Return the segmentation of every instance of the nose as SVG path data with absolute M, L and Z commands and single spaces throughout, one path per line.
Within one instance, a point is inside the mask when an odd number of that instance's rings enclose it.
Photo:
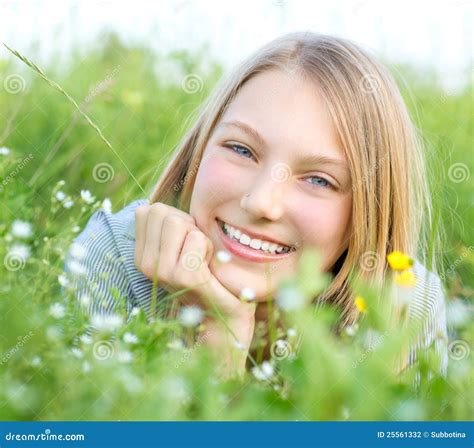
M 275 181 L 269 170 L 267 174 L 262 173 L 256 178 L 250 191 L 245 194 L 241 200 L 240 205 L 246 211 L 253 216 L 254 219 L 264 218 L 271 221 L 276 221 L 281 217 L 284 211 L 284 189 L 286 182 Z

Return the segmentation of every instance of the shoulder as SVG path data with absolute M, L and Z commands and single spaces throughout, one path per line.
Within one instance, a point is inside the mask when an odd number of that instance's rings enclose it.
M 126 298 L 128 311 L 135 306 L 143 308 L 148 316 L 151 316 L 151 299 L 153 294 L 157 294 L 159 299 L 167 293 L 161 286 L 154 293 L 153 282 L 137 269 L 134 261 L 135 249 L 135 209 L 141 205 L 148 204 L 148 199 L 139 199 L 130 203 L 117 212 L 113 213 L 100 209 L 92 215 L 84 229 L 75 240 L 67 256 L 65 270 L 68 271 L 68 264 L 71 260 L 74 264 L 73 248 L 76 243 L 85 254 L 81 261 L 86 269 L 86 279 L 80 283 L 93 284 L 92 295 L 106 295 L 108 290 L 115 289 L 119 295 Z M 106 310 L 110 310 L 112 301 L 108 297 Z
M 129 204 L 115 214 L 102 209 L 98 210 L 92 215 L 84 229 L 73 242 L 83 245 L 88 250 L 87 255 L 95 252 L 104 254 L 109 251 L 116 252 L 120 252 L 120 248 L 124 239 L 130 238 L 134 237 L 134 214 L 137 207 L 148 202 L 144 199 L 140 199 Z
M 428 270 L 424 265 L 417 260 L 414 261 L 413 269 L 416 279 L 416 283 L 413 298 L 410 304 L 410 308 L 413 315 L 423 316 L 430 315 L 438 315 L 443 318 L 442 313 L 445 309 L 445 295 L 441 281 L 438 275 L 433 272 Z
M 411 318 L 420 322 L 420 333 L 415 344 L 414 350 L 433 348 L 440 358 L 440 368 L 442 373 L 446 372 L 448 359 L 447 352 L 447 344 L 448 338 L 447 334 L 446 303 L 445 294 L 441 280 L 437 274 L 429 270 L 419 261 L 415 260 L 413 267 L 413 271 L 416 279 L 416 284 L 411 296 L 409 304 L 409 314 Z

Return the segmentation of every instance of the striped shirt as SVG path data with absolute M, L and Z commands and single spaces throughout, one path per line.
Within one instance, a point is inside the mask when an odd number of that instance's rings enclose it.
M 121 299 L 125 299 L 124 305 L 129 318 L 134 307 L 142 308 L 149 319 L 152 314 L 152 302 L 162 307 L 163 311 L 169 310 L 171 303 L 163 304 L 167 291 L 160 287 L 154 288 L 152 281 L 136 268 L 134 260 L 135 242 L 135 209 L 140 205 L 149 203 L 145 198 L 131 203 L 115 214 L 100 210 L 94 213 L 84 229 L 74 241 L 86 249 L 84 257 L 81 261 L 87 272 L 86 276 L 78 277 L 75 283 L 75 292 L 79 299 L 86 295 L 91 299 L 87 309 L 90 315 L 106 315 L 117 311 Z M 433 345 L 441 360 L 440 371 L 445 376 L 448 362 L 447 349 L 447 330 L 445 300 L 440 279 L 416 260 L 413 269 L 417 282 L 411 295 L 408 310 L 410 318 L 418 319 L 422 326 L 408 352 L 408 366 L 416 361 L 417 353 Z M 71 250 L 66 258 L 65 271 L 69 272 L 68 263 L 72 257 Z

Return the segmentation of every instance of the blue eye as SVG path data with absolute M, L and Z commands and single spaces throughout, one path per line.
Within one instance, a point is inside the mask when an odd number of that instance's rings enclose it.
M 310 176 L 309 179 L 316 179 L 316 182 L 309 182 L 313 185 L 318 186 L 324 188 L 332 188 L 332 185 L 325 179 L 321 177 L 317 176 Z
M 238 154 L 243 156 L 249 158 L 248 155 L 251 157 L 253 157 L 253 156 L 250 150 L 247 148 L 238 144 L 229 144 L 227 147 L 231 149 Z M 239 152 L 239 150 L 242 151 L 244 152 Z

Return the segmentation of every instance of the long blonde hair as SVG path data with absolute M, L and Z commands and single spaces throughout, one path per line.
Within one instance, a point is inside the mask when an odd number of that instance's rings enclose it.
M 275 68 L 302 75 L 315 82 L 324 97 L 343 146 L 352 177 L 353 194 L 352 229 L 346 252 L 340 261 L 331 286 L 317 299 L 335 304 L 342 310 L 343 325 L 354 323 L 356 315 L 348 280 L 356 267 L 361 267 L 367 276 L 376 281 L 382 280 L 386 273 L 386 255 L 392 251 L 398 250 L 419 258 L 424 256 L 429 232 L 423 229 L 423 224 L 431 221 L 431 208 L 421 141 L 411 120 L 397 85 L 386 69 L 365 51 L 349 40 L 310 32 L 299 32 L 285 35 L 270 42 L 236 67 L 228 77 L 222 80 L 212 94 L 203 105 L 199 115 L 180 143 L 150 197 L 150 203 L 159 201 L 188 211 L 195 178 L 206 145 L 217 123 L 244 83 L 259 73 Z

